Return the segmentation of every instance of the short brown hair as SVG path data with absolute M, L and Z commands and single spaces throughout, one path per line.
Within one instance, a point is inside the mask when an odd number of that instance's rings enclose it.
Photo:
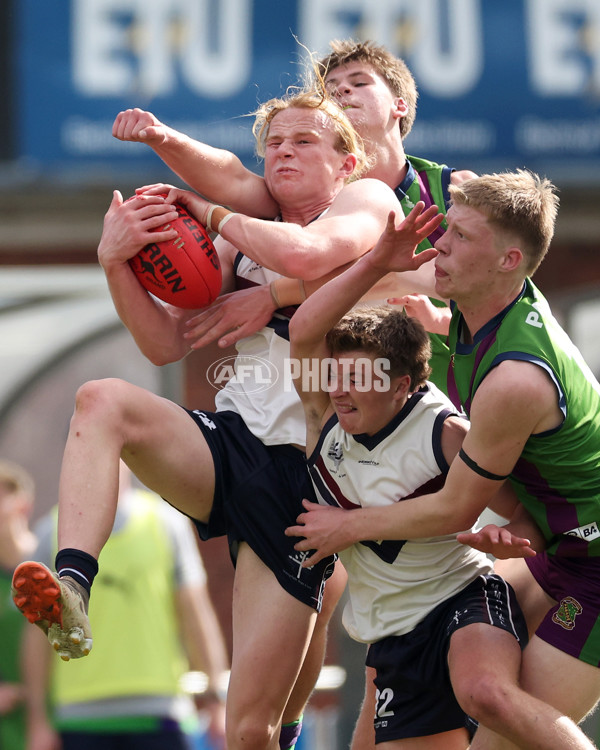
M 525 270 L 527 275 L 532 275 L 539 266 L 546 254 L 553 236 L 559 204 L 556 188 L 549 180 L 527 170 L 518 170 L 514 173 L 508 172 L 483 175 L 464 181 L 458 185 L 449 185 L 452 204 L 472 207 L 486 215 L 489 222 L 502 232 L 518 237 L 525 260 Z
M 345 315 L 327 334 L 326 340 L 333 356 L 352 351 L 363 351 L 373 356 L 387 359 L 390 363 L 390 377 L 409 375 L 411 379 L 410 391 L 415 391 L 425 383 L 431 372 L 428 361 L 431 355 L 431 351 L 429 337 L 420 321 L 406 315 L 405 311 L 383 307 L 366 306 L 355 308 Z
M 323 79 L 335 68 L 357 61 L 367 64 L 385 81 L 394 96 L 402 98 L 406 103 L 408 110 L 407 114 L 399 121 L 400 132 L 403 139 L 408 135 L 412 128 L 416 116 L 418 92 L 415 80 L 404 60 L 395 56 L 384 47 L 371 41 L 358 42 L 354 40 L 335 40 L 330 43 L 331 52 L 320 60 L 318 64 Z
M 256 151 L 259 156 L 264 157 L 267 138 L 272 120 L 280 112 L 291 108 L 320 110 L 332 121 L 336 140 L 335 148 L 342 154 L 354 154 L 358 161 L 350 179 L 358 179 L 369 167 L 369 160 L 366 154 L 362 140 L 345 114 L 339 107 L 335 101 L 322 92 L 314 89 L 296 91 L 280 98 L 274 98 L 261 105 L 255 112 L 255 121 L 253 127 L 253 132 L 256 142 Z

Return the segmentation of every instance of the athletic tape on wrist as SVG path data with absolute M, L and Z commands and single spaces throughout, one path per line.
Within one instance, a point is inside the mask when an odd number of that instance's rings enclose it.
M 215 231 L 213 228 L 211 223 L 212 215 L 214 211 L 218 206 L 216 204 L 212 205 L 211 205 L 207 213 L 206 218 L 206 228 L 210 231 Z
M 276 309 L 280 309 L 281 308 L 281 304 L 279 300 L 275 284 L 277 284 L 275 280 L 271 282 L 269 286 L 272 299 L 276 307 Z
M 235 213 L 231 212 L 226 215 L 226 216 L 222 218 L 218 225 L 217 231 L 220 235 L 224 226 L 234 215 L 235 217 Z

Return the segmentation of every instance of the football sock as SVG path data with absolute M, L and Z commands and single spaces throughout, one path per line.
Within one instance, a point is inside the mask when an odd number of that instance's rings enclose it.
M 280 733 L 279 742 L 280 750 L 293 750 L 301 734 L 303 717 L 301 716 L 299 719 L 282 725 Z
M 72 578 L 86 590 L 89 596 L 94 578 L 98 571 L 98 562 L 94 557 L 83 551 L 71 548 L 67 548 L 59 551 L 56 556 L 55 561 L 55 568 L 59 577 L 68 576 Z

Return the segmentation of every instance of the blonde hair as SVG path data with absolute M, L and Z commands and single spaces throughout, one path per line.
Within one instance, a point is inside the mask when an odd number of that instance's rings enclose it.
M 407 114 L 399 120 L 400 133 L 403 140 L 408 135 L 412 128 L 416 116 L 418 92 L 414 77 L 405 62 L 400 58 L 395 56 L 384 47 L 369 41 L 360 42 L 351 40 L 335 40 L 330 43 L 331 52 L 319 61 L 320 75 L 324 78 L 336 68 L 357 61 L 369 65 L 386 83 L 394 96 L 403 99 L 407 106 Z
M 553 237 L 559 202 L 555 187 L 549 180 L 527 170 L 518 170 L 513 173 L 508 172 L 483 175 L 465 181 L 457 185 L 449 185 L 452 204 L 472 207 L 486 215 L 490 224 L 505 235 L 518 237 L 525 261 L 525 270 L 527 275 L 532 275 L 539 266 L 547 252 Z
M 278 113 L 288 109 L 311 109 L 321 111 L 331 121 L 336 139 L 334 145 L 336 150 L 343 154 L 352 154 L 356 156 L 356 166 L 351 176 L 351 180 L 358 179 L 370 166 L 370 161 L 366 154 L 363 142 L 348 118 L 333 99 L 327 96 L 324 91 L 315 89 L 291 90 L 286 96 L 279 98 L 273 98 L 261 105 L 254 113 L 255 119 L 252 131 L 256 142 L 256 151 L 258 156 L 264 157 L 269 130 L 273 119 Z
M 431 350 L 429 337 L 420 321 L 406 315 L 403 311 L 382 307 L 367 306 L 352 309 L 327 334 L 326 341 L 333 355 L 337 355 L 352 351 L 362 351 L 390 361 L 390 377 L 409 375 L 411 379 L 410 391 L 414 391 L 424 385 L 431 372 L 429 362 Z

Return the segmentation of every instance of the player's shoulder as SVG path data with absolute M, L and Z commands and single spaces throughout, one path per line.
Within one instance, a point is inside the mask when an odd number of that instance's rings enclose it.
M 532 414 L 537 413 L 541 414 L 546 410 L 555 406 L 557 397 L 556 386 L 548 372 L 539 362 L 520 359 L 505 359 L 492 368 L 482 381 L 475 393 L 471 415 L 476 407 L 483 406 L 484 411 L 489 411 L 499 414 L 512 414 L 524 411 Z
M 512 390 L 529 393 L 535 389 L 540 378 L 546 377 L 544 370 L 536 360 L 530 360 L 522 358 L 513 358 L 507 357 L 495 365 L 486 376 L 483 381 L 488 387 L 503 391 Z
M 349 198 L 357 201 L 361 201 L 362 206 L 366 202 L 389 203 L 392 207 L 397 205 L 397 199 L 393 190 L 387 184 L 380 180 L 375 178 L 363 178 L 347 183 L 337 196 L 344 199 Z

